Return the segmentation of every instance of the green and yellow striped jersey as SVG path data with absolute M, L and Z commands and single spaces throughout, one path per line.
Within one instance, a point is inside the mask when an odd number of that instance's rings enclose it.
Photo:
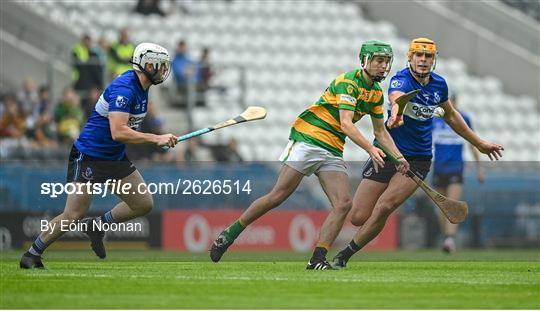
M 319 100 L 298 116 L 292 126 L 289 139 L 305 142 L 312 145 L 318 146 L 328 151 L 337 156 L 343 157 L 344 144 L 346 136 L 341 129 L 339 109 L 356 111 L 353 118 L 353 123 L 359 121 L 364 115 L 369 114 L 376 118 L 383 118 L 383 92 L 377 81 L 370 88 L 362 76 L 362 71 L 358 69 L 339 75 L 329 86 Z

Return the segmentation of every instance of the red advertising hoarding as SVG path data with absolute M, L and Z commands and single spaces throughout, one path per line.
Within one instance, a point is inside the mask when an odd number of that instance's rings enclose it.
M 248 227 L 240 236 L 231 249 L 256 250 L 290 250 L 300 252 L 310 251 L 317 241 L 319 229 L 327 215 L 326 211 L 299 210 L 289 211 L 281 211 L 277 210 L 269 213 Z M 221 210 L 166 210 L 162 212 L 162 248 L 168 250 L 181 250 L 195 252 L 200 252 L 208 250 L 211 243 L 226 226 L 237 219 L 242 214 L 240 210 L 219 209 Z M 397 219 L 396 215 L 391 215 L 384 229 L 379 236 L 366 246 L 363 250 L 392 250 L 397 248 Z M 339 247 L 348 243 L 357 229 L 347 220 L 345 225 L 334 246 Z

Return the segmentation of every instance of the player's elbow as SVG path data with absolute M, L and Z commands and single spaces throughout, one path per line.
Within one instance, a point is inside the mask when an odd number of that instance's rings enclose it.
M 121 130 L 113 129 L 111 129 L 111 136 L 114 141 L 119 142 L 123 142 L 124 140 L 125 134 L 124 136 Z
M 349 133 L 351 133 L 352 129 L 355 126 L 351 123 L 353 122 L 342 122 L 341 125 L 341 129 L 342 131 L 345 135 L 349 136 Z

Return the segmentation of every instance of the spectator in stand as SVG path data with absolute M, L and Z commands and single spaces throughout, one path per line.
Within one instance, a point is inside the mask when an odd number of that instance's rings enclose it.
M 102 90 L 96 87 L 93 87 L 89 89 L 87 97 L 81 100 L 81 107 L 83 110 L 84 114 L 84 118 L 87 119 L 90 117 L 94 109 L 95 105 L 101 96 Z
M 95 49 L 103 68 L 102 74 L 103 80 L 108 80 L 112 73 L 114 69 L 114 61 L 110 58 L 109 51 L 110 50 L 109 43 L 105 37 L 101 36 L 98 40 L 98 42 Z M 105 84 L 111 81 L 103 81 Z
M 160 0 L 138 0 L 138 2 L 134 10 L 134 12 L 139 13 L 146 16 L 148 15 L 155 14 L 159 15 L 163 17 L 167 15 L 166 14 L 160 7 Z
M 51 114 L 52 104 L 51 106 L 50 90 L 49 86 L 45 85 L 39 87 L 38 96 L 38 102 L 37 106 L 34 110 L 28 117 L 26 122 L 27 136 L 37 142 L 38 146 L 48 146 L 55 145 L 55 125 Z
M 113 62 L 113 71 L 112 73 L 114 78 L 126 71 L 132 69 L 133 64 L 132 66 L 131 62 L 135 47 L 133 43 L 129 39 L 129 29 L 125 27 L 119 30 L 119 41 L 111 44 L 109 50 L 110 56 Z
M 62 98 L 58 104 L 55 111 L 55 119 L 57 123 L 59 142 L 66 144 L 71 144 L 78 136 L 84 121 L 84 113 L 80 105 L 80 100 L 79 98 L 72 88 L 69 87 L 64 90 Z
M 224 148 L 220 148 L 220 149 L 215 155 L 216 159 L 218 162 L 222 162 L 239 163 L 244 161 L 238 150 L 238 143 L 236 139 L 235 138 L 231 138 L 228 143 Z
M 12 138 L 19 139 L 23 137 L 25 129 L 25 118 L 20 109 L 15 96 L 12 94 L 6 94 L 3 98 L 3 109 L 2 114 L 0 117 L 0 138 Z
M 31 78 L 27 78 L 23 80 L 23 86 L 21 91 L 17 95 L 17 100 L 20 106 L 20 112 L 26 116 L 30 115 L 34 109 L 36 109 L 38 102 L 38 95 L 35 89 L 34 83 Z
M 88 34 L 84 34 L 80 42 L 75 45 L 72 51 L 73 71 L 72 76 L 74 84 L 73 87 L 82 98 L 86 97 L 89 89 L 93 87 L 103 87 L 103 65 L 101 62 L 97 49 L 93 48 L 91 38 Z
M 210 51 L 208 47 L 204 47 L 201 53 L 201 57 L 199 63 L 200 86 L 200 90 L 204 92 L 205 91 L 209 89 L 210 81 L 212 77 L 213 73 L 212 71 L 212 67 L 210 63 L 209 56 Z
M 179 41 L 176 49 L 176 53 L 171 65 L 179 96 L 178 100 L 181 106 L 186 106 L 189 88 L 189 84 L 193 78 L 193 83 L 197 83 L 197 68 L 196 64 L 189 56 L 187 50 L 187 43 L 183 40 Z
M 187 140 L 185 144 L 183 145 L 184 149 L 180 148 L 176 154 L 176 160 L 180 165 L 180 162 L 196 162 L 213 161 L 214 159 L 210 151 L 206 146 L 202 145 L 200 137 L 194 137 L 188 140 Z
M 197 94 L 198 92 L 197 101 L 197 106 L 206 106 L 206 92 L 210 87 L 210 81 L 212 77 L 213 73 L 212 71 L 212 67 L 209 60 L 209 53 L 210 51 L 208 47 L 203 48 L 199 62 L 197 65 L 197 71 L 198 69 L 197 78 L 198 82 L 197 87 Z

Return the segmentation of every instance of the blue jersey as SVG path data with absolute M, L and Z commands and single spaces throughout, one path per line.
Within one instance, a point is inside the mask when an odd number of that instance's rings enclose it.
M 464 165 L 463 158 L 463 148 L 466 141 L 460 136 L 442 119 L 438 118 L 433 118 L 433 132 L 434 154 L 434 173 L 437 174 L 462 173 Z M 460 111 L 460 112 L 468 126 L 472 128 L 472 125 L 468 116 Z
M 134 70 L 130 70 L 125 72 L 112 81 L 102 94 L 97 102 L 93 111 L 79 137 L 74 143 L 76 148 L 82 153 L 89 156 L 107 160 L 121 160 L 125 155 L 125 144 L 113 140 L 110 129 L 108 114 L 113 111 L 124 112 L 129 114 L 128 126 L 132 129 L 136 130 L 144 118 L 147 112 L 148 98 L 148 90 L 144 90 Z
M 432 121 L 434 109 L 448 100 L 448 89 L 447 84 L 444 78 L 435 73 L 431 73 L 430 81 L 424 86 L 414 79 L 408 68 L 400 70 L 391 80 L 388 94 L 397 91 L 405 93 L 418 89 L 421 90 L 415 97 L 411 99 L 403 113 L 404 125 L 393 129 L 388 129 L 397 147 L 404 156 L 432 156 Z M 390 106 L 387 115 L 391 116 Z

